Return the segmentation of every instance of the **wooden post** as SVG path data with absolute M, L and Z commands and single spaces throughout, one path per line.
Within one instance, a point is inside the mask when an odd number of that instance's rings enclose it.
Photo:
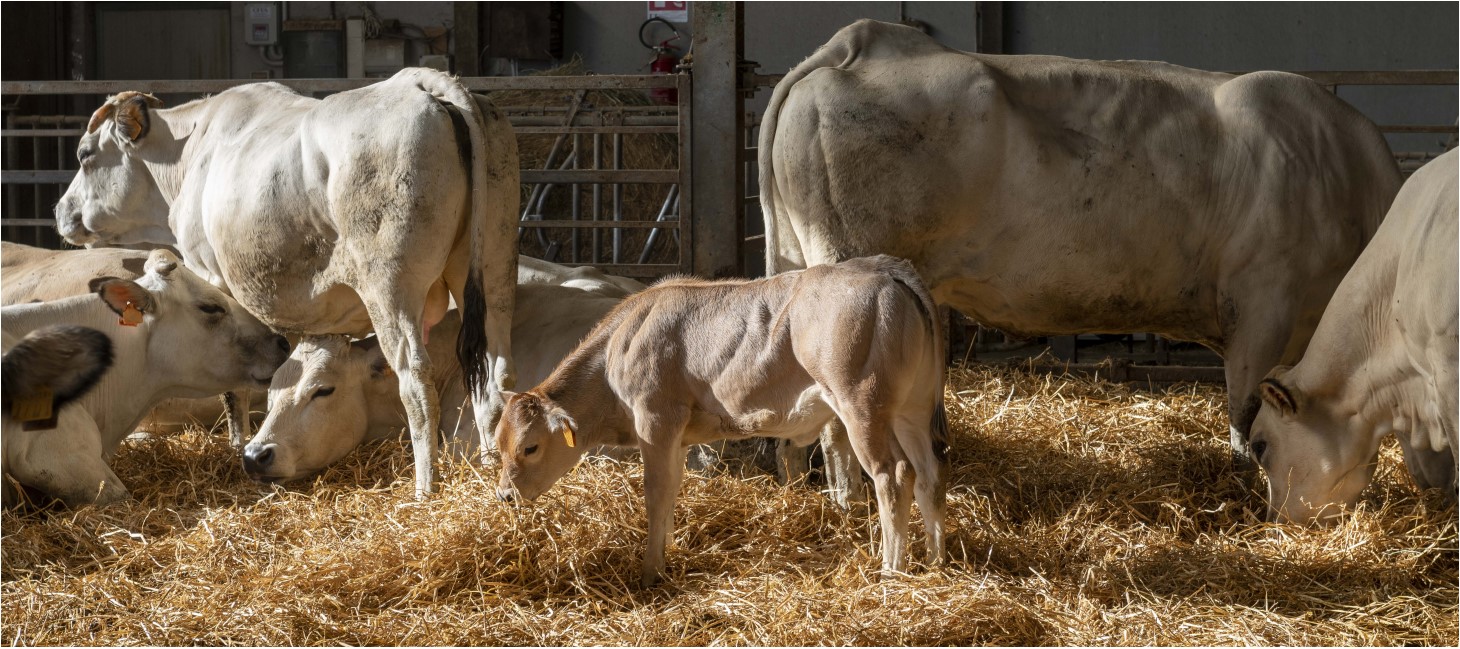
M 744 9 L 740 2 L 697 2 L 692 4 L 693 41 L 691 139 L 693 202 L 692 266 L 696 275 L 704 277 L 741 276 L 743 234 L 742 209 L 744 174 L 739 152 L 744 122 L 743 101 L 738 91 L 738 64 L 743 47 Z

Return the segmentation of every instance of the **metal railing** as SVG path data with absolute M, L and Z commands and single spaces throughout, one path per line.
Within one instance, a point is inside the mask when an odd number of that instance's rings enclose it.
M 539 168 L 521 169 L 524 201 L 522 235 L 526 254 L 537 254 L 568 265 L 594 265 L 609 273 L 639 277 L 654 277 L 691 271 L 692 215 L 690 208 L 689 102 L 691 94 L 690 74 L 497 77 L 461 78 L 462 83 L 472 92 L 527 91 L 562 91 L 566 104 L 539 103 L 529 106 L 497 105 L 506 113 L 521 146 L 527 137 L 555 137 L 550 158 Z M 5 167 L 0 173 L 3 238 L 41 243 L 39 234 L 54 230 L 52 207 L 76 173 L 74 153 L 88 115 L 25 115 L 18 106 L 25 98 L 82 96 L 89 107 L 100 106 L 105 96 L 126 90 L 178 95 L 217 93 L 255 80 L 140 80 L 136 81 L 8 81 L 0 85 L 5 111 L 4 133 Z M 626 168 L 623 163 L 626 137 L 672 137 L 675 164 L 664 168 Z M 673 105 L 596 105 L 584 99 L 589 91 L 645 91 L 658 88 L 676 89 L 679 100 Z M 306 94 L 339 92 L 367 86 L 380 79 L 284 79 L 274 81 Z M 664 197 L 639 214 L 624 203 L 624 193 L 642 185 Z

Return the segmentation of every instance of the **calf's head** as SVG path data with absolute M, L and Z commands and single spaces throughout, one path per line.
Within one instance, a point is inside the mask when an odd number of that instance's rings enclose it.
M 498 490 L 499 499 L 510 500 L 520 497 L 528 501 L 533 501 L 576 465 L 585 452 L 586 446 L 580 435 L 577 422 L 554 401 L 541 393 L 531 391 L 518 394 L 509 394 L 495 433 L 496 442 L 502 466 Z
M 1249 442 L 1253 455 L 1263 468 L 1268 480 L 1269 520 L 1276 522 L 1331 522 L 1345 508 L 1356 504 L 1359 495 L 1372 479 L 1377 459 L 1379 437 L 1365 432 L 1357 413 L 1345 413 L 1333 401 L 1305 393 L 1285 377 L 1290 367 L 1278 367 L 1260 385 L 1262 406 L 1251 430 Z
M 139 243 L 143 242 L 172 243 L 176 241 L 167 225 L 168 203 L 147 165 L 149 154 L 149 148 L 167 149 L 165 141 L 154 147 L 154 140 L 171 140 L 171 133 L 160 138 L 154 135 L 152 110 L 161 106 L 161 101 L 148 94 L 128 91 L 112 97 L 94 113 L 79 143 L 77 153 L 80 169 L 55 209 L 58 230 L 67 241 L 75 245 Z
M 398 389 L 398 379 L 390 369 L 374 337 L 352 342 L 345 336 L 309 336 L 301 339 L 290 357 L 275 374 L 269 388 L 269 412 L 257 435 L 243 449 L 243 464 L 246 472 L 255 480 L 284 481 L 308 477 L 339 460 L 379 432 L 376 428 L 380 422 L 393 422 L 396 428 L 405 425 Z
M 91 289 L 116 313 L 123 324 L 136 324 L 135 330 L 120 325 L 113 336 L 128 335 L 145 336 L 145 372 L 174 386 L 169 396 L 198 398 L 216 395 L 226 391 L 267 386 L 273 374 L 288 355 L 288 341 L 273 332 L 230 297 L 183 266 L 175 255 L 163 249 L 151 252 L 137 281 L 101 277 L 90 282 Z

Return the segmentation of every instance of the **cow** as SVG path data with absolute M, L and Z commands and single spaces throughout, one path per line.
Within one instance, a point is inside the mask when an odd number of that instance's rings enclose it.
M 515 137 L 503 114 L 467 92 L 455 78 L 435 70 L 412 67 L 371 86 L 315 99 L 276 83 L 247 84 L 167 110 L 152 96 L 130 90 L 110 98 L 93 116 L 78 146 L 81 169 L 56 207 L 58 230 L 72 244 L 150 242 L 175 246 L 196 271 L 233 294 L 243 306 L 273 328 L 286 333 L 364 335 L 373 330 L 399 380 L 411 432 L 417 498 L 430 494 L 439 406 L 426 346 L 429 329 L 443 317 L 452 298 L 464 311 L 457 353 L 479 422 L 490 421 L 500 406 L 500 390 L 511 385 L 510 330 L 516 268 L 516 210 L 519 188 Z
M 268 417 L 243 452 L 243 468 L 254 480 L 281 482 L 309 477 L 337 461 L 364 443 L 399 435 L 405 413 L 396 388 L 397 381 L 373 337 L 352 342 L 342 336 L 303 338 L 270 385 Z M 513 356 L 520 380 L 529 385 L 542 381 L 604 315 L 620 302 L 625 294 L 604 296 L 600 291 L 618 290 L 618 283 L 585 288 L 528 282 L 545 280 L 541 274 L 518 285 L 513 330 Z M 461 325 L 457 310 L 451 310 L 437 327 L 437 335 L 428 346 L 432 356 L 436 384 L 444 403 L 440 430 L 448 445 L 461 457 L 490 449 L 490 436 L 480 435 L 471 418 L 458 416 L 452 404 L 461 404 L 465 396 L 459 388 L 460 369 L 452 355 L 449 335 Z M 525 257 L 519 260 L 519 269 L 526 269 L 535 260 Z M 638 282 L 617 277 L 629 288 Z M 573 284 L 573 276 L 557 276 Z
M 1276 71 L 1235 76 L 1146 61 L 1089 61 L 1050 56 L 1005 56 L 967 53 L 946 48 L 914 28 L 863 19 L 843 29 L 777 84 L 764 117 L 758 157 L 768 274 L 881 252 L 910 259 L 938 301 L 990 326 L 1025 336 L 1148 331 L 1203 344 L 1225 357 L 1231 447 L 1238 467 L 1251 467 L 1244 440 L 1258 409 L 1257 384 L 1273 366 L 1299 358 L 1331 294 L 1379 225 L 1400 184 L 1400 174 L 1380 131 L 1357 111 L 1308 78 Z M 831 463 L 848 455 L 844 440 L 826 439 Z M 838 498 L 855 494 L 860 475 L 839 479 Z
M 63 437 L 79 433 L 98 435 L 95 422 L 75 400 L 92 388 L 112 363 L 111 339 L 95 329 L 70 325 L 57 325 L 38 329 L 17 340 L 0 331 L 4 352 L 0 362 L 0 418 L 3 422 L 3 434 L 0 438 L 0 504 L 7 508 L 20 505 L 21 495 L 11 482 L 8 450 L 11 444 L 32 439 L 25 431 L 60 431 Z
M 98 248 L 78 250 L 51 250 L 10 242 L 0 242 L 0 269 L 6 278 L 0 289 L 0 306 L 36 301 L 47 301 L 88 293 L 90 281 L 107 276 L 134 280 L 142 275 L 149 252 L 116 248 Z M 226 416 L 231 442 L 240 449 L 249 436 L 244 414 L 250 402 L 257 402 L 252 391 L 245 390 L 237 394 L 225 393 L 222 399 L 168 399 L 158 406 L 139 424 L 139 429 L 150 432 L 165 432 L 200 424 L 210 426 Z
M 1352 506 L 1373 477 L 1380 441 L 1391 432 L 1397 438 L 1410 473 L 1421 488 L 1442 487 L 1453 500 L 1457 492 L 1457 368 L 1460 364 L 1460 286 L 1456 244 L 1460 205 L 1457 201 L 1457 153 L 1454 149 L 1416 171 L 1403 186 L 1381 227 L 1337 288 L 1303 356 L 1296 365 L 1275 367 L 1259 385 L 1263 402 L 1252 429 L 1251 448 L 1268 479 L 1269 519 L 1281 522 L 1333 521 L 1344 508 Z
M 290 352 L 286 339 L 274 333 L 231 298 L 184 267 L 170 251 L 152 251 L 137 281 L 109 278 L 93 280 L 93 293 L 59 300 L 0 307 L 0 328 L 7 337 L 19 337 L 61 323 L 94 328 L 110 338 L 114 361 L 93 390 L 76 401 L 94 421 L 92 429 L 64 429 L 43 433 L 28 430 L 13 438 L 8 430 L 5 448 L 7 470 L 20 482 L 72 505 L 109 503 L 129 497 L 127 489 L 105 462 L 148 411 L 164 399 L 175 397 L 200 398 L 246 387 L 263 388 Z
M 548 378 L 529 391 L 510 395 L 494 435 L 502 465 L 497 495 L 504 500 L 535 500 L 578 462 L 587 449 L 599 446 L 637 446 L 643 456 L 649 542 L 643 561 L 643 586 L 653 586 L 665 572 L 664 550 L 672 535 L 672 509 L 683 478 L 687 445 L 760 435 L 808 443 L 834 415 L 846 423 L 857 458 L 873 477 L 882 529 L 882 568 L 885 573 L 903 570 L 912 490 L 925 520 L 928 561 L 942 561 L 947 470 L 947 434 L 942 405 L 942 342 L 934 304 L 910 263 L 879 255 L 756 280 L 668 279 L 628 298 L 606 316 Z

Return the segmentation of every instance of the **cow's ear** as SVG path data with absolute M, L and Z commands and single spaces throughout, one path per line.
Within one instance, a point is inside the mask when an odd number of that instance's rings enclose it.
M 89 289 L 98 295 L 109 308 L 120 316 L 127 317 L 129 309 L 137 311 L 144 314 L 152 311 L 153 305 L 152 293 L 134 281 L 109 277 L 95 278 L 89 282 Z
M 144 265 L 144 272 L 153 273 L 163 277 L 169 277 L 182 263 L 176 255 L 165 249 L 159 249 L 151 251 Z
M 132 91 L 126 91 L 113 98 L 111 103 L 116 104 L 115 115 L 118 131 L 130 141 L 135 142 L 145 136 L 150 129 L 150 120 L 149 109 L 159 107 L 163 104 L 159 99 L 149 94 Z
M 373 380 L 393 375 L 393 371 L 380 347 L 378 336 L 369 336 L 350 343 L 352 353 L 358 354 L 360 362 L 368 369 L 370 378 Z
M 546 414 L 547 421 L 551 431 L 556 435 L 561 435 L 568 446 L 574 448 L 578 446 L 577 430 L 578 426 L 575 420 L 560 407 L 552 406 Z
M 1298 399 L 1295 389 L 1283 382 L 1283 377 L 1291 370 L 1291 366 L 1278 366 L 1273 369 L 1259 385 L 1259 393 L 1264 402 L 1277 409 L 1284 415 L 1291 415 L 1296 413 L 1298 409 Z

